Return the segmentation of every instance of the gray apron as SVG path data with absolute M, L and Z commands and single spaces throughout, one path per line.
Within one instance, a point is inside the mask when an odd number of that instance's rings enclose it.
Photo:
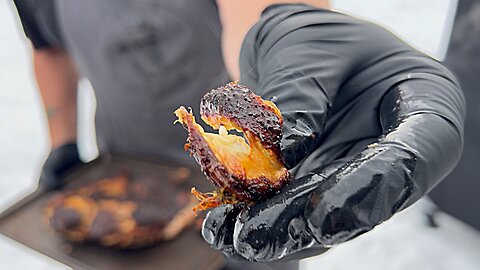
M 222 60 L 220 43 L 221 31 L 215 1 L 209 0 L 71 0 L 57 2 L 56 8 L 63 38 L 66 48 L 73 57 L 81 73 L 89 79 L 94 89 L 97 102 L 97 106 L 95 119 L 97 140 L 100 153 L 110 153 L 129 156 L 158 159 L 167 159 L 189 164 L 194 161 L 183 149 L 187 134 L 180 125 L 173 126 L 175 118 L 173 111 L 181 105 L 191 106 L 194 110 L 195 114 L 199 114 L 199 102 L 205 92 L 229 81 Z M 228 262 L 226 269 L 278 269 L 293 270 L 298 268 L 298 262 L 268 264 Z
M 187 134 L 180 125 L 173 126 L 175 118 L 173 111 L 181 105 L 192 106 L 198 115 L 199 100 L 206 91 L 228 81 L 221 56 L 220 37 L 220 25 L 215 3 L 211 0 L 101 0 L 83 0 L 79 1 L 57 1 L 57 11 L 66 49 L 73 55 L 81 73 L 89 79 L 93 86 L 97 102 L 97 108 L 95 117 L 97 141 L 101 153 L 107 153 L 146 158 L 174 160 L 178 162 L 194 162 L 183 149 Z

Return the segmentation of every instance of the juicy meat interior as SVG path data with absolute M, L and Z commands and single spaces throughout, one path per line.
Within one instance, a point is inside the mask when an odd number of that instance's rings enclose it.
M 259 139 L 248 131 L 243 134 L 243 137 L 233 134 L 229 134 L 228 130 L 235 130 L 239 133 L 242 133 L 242 130 L 229 120 L 224 117 L 218 117 L 214 118 L 203 118 L 207 124 L 218 130 L 218 133 L 213 133 L 205 132 L 203 128 L 195 122 L 195 118 L 192 119 L 197 129 L 204 138 L 215 155 L 232 174 L 244 176 L 247 179 L 256 179 L 263 177 L 269 180 L 274 181 L 281 178 L 285 173 L 285 168 L 274 152 L 270 149 L 264 148 Z M 183 106 L 176 113 L 179 117 L 179 121 L 182 122 L 181 117 L 182 114 L 189 113 Z

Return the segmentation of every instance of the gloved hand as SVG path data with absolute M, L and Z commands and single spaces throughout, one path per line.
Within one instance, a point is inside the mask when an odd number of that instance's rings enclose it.
M 65 174 L 75 167 L 82 164 L 78 152 L 76 143 L 68 143 L 70 144 L 65 144 L 51 151 L 42 168 L 39 182 L 41 186 L 49 190 L 54 189 L 58 189 L 64 186 L 65 182 Z
M 463 125 L 465 113 L 465 102 L 455 78 L 438 62 L 413 49 L 387 31 L 375 25 L 330 11 L 315 9 L 306 5 L 273 5 L 265 11 L 260 20 L 250 31 L 244 41 L 240 61 L 242 76 L 241 82 L 265 98 L 274 101 L 282 112 L 284 119 L 283 153 L 286 164 L 296 177 L 271 199 L 241 210 L 229 204 L 212 210 L 206 218 L 202 232 L 206 241 L 229 256 L 256 261 L 270 261 L 285 258 L 300 258 L 320 253 L 324 248 L 346 241 L 366 232 L 416 201 L 451 171 L 458 160 L 463 146 Z

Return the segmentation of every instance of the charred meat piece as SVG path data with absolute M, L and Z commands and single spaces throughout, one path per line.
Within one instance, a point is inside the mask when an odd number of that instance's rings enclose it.
M 239 202 L 250 203 L 267 198 L 275 193 L 290 179 L 290 175 L 282 162 L 280 147 L 283 119 L 278 108 L 272 102 L 264 100 L 244 86 L 236 83 L 231 83 L 210 91 L 202 99 L 200 107 L 202 120 L 218 131 L 218 134 L 205 132 L 203 128 L 196 122 L 191 110 L 181 107 L 175 111 L 178 120 L 189 133 L 185 147 L 200 165 L 202 170 L 207 177 L 218 189 L 214 192 L 202 194 L 193 188 L 192 191 L 201 202 L 195 207 L 194 211 L 203 210 L 223 204 L 234 204 Z M 231 129 L 243 134 L 243 137 L 228 133 Z
M 94 243 L 109 247 L 124 248 L 141 248 L 162 241 L 169 240 L 177 236 L 186 228 L 194 223 L 194 216 L 191 210 L 193 200 L 186 190 L 185 183 L 181 182 L 178 177 L 167 181 L 148 176 L 130 177 L 126 172 L 98 180 L 76 189 L 67 191 L 53 198 L 47 205 L 45 209 L 46 216 L 53 229 L 61 234 L 68 240 L 79 243 Z M 185 168 L 180 168 L 178 176 L 188 175 Z

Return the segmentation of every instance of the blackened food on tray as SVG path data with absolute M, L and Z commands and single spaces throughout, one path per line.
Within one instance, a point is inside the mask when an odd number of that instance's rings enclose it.
M 104 246 L 122 248 L 141 248 L 162 241 L 173 239 L 194 222 L 194 216 L 191 212 L 192 200 L 181 180 L 190 174 L 184 168 L 179 170 L 179 177 L 168 180 L 155 178 L 150 176 L 142 176 L 132 177 L 127 173 L 123 172 L 116 175 L 95 181 L 73 190 L 66 191 L 52 199 L 45 208 L 46 215 L 52 228 L 71 241 L 81 243 L 96 243 Z

